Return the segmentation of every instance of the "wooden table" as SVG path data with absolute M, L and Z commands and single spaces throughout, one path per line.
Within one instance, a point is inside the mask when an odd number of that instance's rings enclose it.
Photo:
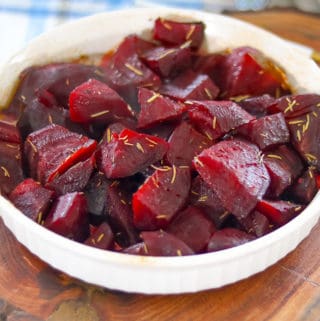
M 269 321 L 274 320 L 307 321 L 320 320 L 320 223 L 316 226 L 309 237 L 292 253 L 278 263 L 263 272 L 248 279 L 223 288 L 194 294 L 162 296 L 155 295 L 151 296 L 127 294 L 99 288 L 80 282 L 54 270 L 33 255 L 15 240 L 11 233 L 0 223 L 0 320 L 13 321 L 34 321 L 38 320 L 61 321 L 105 321 L 109 320 L 144 321 L 188 321 L 199 320 L 236 321 L 250 320 Z M 320 51 L 320 16 L 307 15 L 294 11 L 268 11 L 270 12 L 231 14 L 264 27 L 280 35 L 313 47 Z

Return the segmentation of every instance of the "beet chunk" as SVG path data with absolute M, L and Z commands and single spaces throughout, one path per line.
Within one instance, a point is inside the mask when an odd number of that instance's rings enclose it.
M 22 168 L 21 156 L 21 148 L 20 144 L 12 143 L 5 142 L 0 140 L 0 194 L 6 195 L 10 193 L 15 187 L 19 183 L 24 179 L 24 176 Z
M 182 101 L 189 100 L 202 100 L 215 99 L 219 93 L 219 89 L 211 79 L 207 75 L 203 74 L 198 74 L 192 71 L 193 70 L 188 70 L 174 79 L 169 83 L 163 84 L 159 90 L 159 92 L 172 98 L 178 100 Z
M 205 136 L 204 136 L 195 130 L 191 125 L 186 122 L 182 122 L 179 126 L 177 126 L 171 135 L 168 141 L 169 143 L 169 148 L 166 157 L 167 161 L 172 165 L 181 166 L 185 165 L 191 167 L 193 158 L 197 155 L 204 149 L 209 147 L 213 143 Z
M 272 231 L 273 225 L 266 216 L 261 213 L 258 211 L 253 211 L 253 212 L 249 214 L 246 218 L 242 219 L 239 220 L 239 222 L 243 228 L 244 228 L 247 233 L 260 237 Z
M 104 124 L 117 121 L 122 118 L 132 117 L 133 115 L 131 108 L 118 94 L 117 92 L 112 89 L 106 84 L 94 79 L 89 79 L 88 81 L 76 87 L 71 93 L 69 97 L 70 115 L 71 120 L 75 122 L 88 124 L 89 123 L 100 123 Z
M 105 174 L 107 178 L 118 178 L 132 175 L 140 171 L 150 165 L 162 159 L 168 148 L 168 144 L 163 140 L 154 136 L 143 134 L 128 129 L 124 129 L 119 135 L 114 134 L 110 142 L 108 143 L 103 143 L 99 152 L 98 163 L 99 168 Z
M 210 221 L 202 211 L 202 210 L 196 207 L 190 206 L 188 208 L 181 212 L 177 214 L 166 230 L 166 231 L 180 239 L 192 249 L 196 253 L 198 253 L 205 249 L 208 243 L 211 236 L 216 229 L 212 221 Z
M 106 250 L 111 249 L 112 249 L 113 245 L 113 233 L 109 225 L 105 221 L 85 240 L 84 244 L 97 248 Z
M 17 126 L 18 119 L 14 116 L 12 115 L 8 115 L 4 113 L 0 113 L 0 140 L 3 141 L 10 143 L 19 144 L 21 143 L 21 138 L 19 130 Z
M 272 222 L 279 226 L 284 225 L 300 213 L 304 208 L 302 205 L 280 200 L 278 201 L 262 200 L 258 202 L 256 209 L 263 214 Z
M 41 186 L 40 182 L 37 182 L 30 178 L 26 179 L 16 186 L 14 190 L 10 193 L 9 198 L 12 203 L 23 213 L 28 217 L 33 220 L 39 223 L 43 223 L 43 219 L 44 220 L 51 205 L 54 196 L 54 192 Z
M 157 169 L 140 187 L 137 192 L 133 194 L 132 202 L 132 206 L 134 214 L 134 223 L 137 228 L 143 230 L 154 230 L 158 228 L 166 228 L 173 217 L 185 204 L 189 193 L 191 183 L 190 174 L 190 168 L 172 166 L 174 167 L 162 167 Z
M 212 236 L 209 241 L 207 248 L 207 252 L 210 252 L 217 251 L 234 247 L 248 242 L 254 239 L 255 239 L 255 237 L 243 231 L 233 228 L 224 228 L 224 229 L 216 231 Z
M 148 255 L 147 249 L 145 244 L 144 242 L 140 242 L 135 244 L 134 244 L 124 249 L 123 249 L 122 253 L 130 254 L 135 255 L 141 255 L 145 256 Z
M 190 40 L 190 48 L 196 49 L 200 47 L 202 43 L 204 36 L 204 32 L 205 26 L 202 22 L 182 23 L 160 18 L 155 21 L 154 27 L 153 34 L 154 39 L 161 41 L 165 44 L 176 45 L 181 45 Z
M 164 231 L 160 230 L 161 231 L 145 231 L 140 234 L 144 242 L 145 249 L 145 253 L 150 256 L 179 256 L 190 255 L 194 254 L 193 250 L 181 240 L 176 237 L 175 236 Z
M 244 135 L 246 137 L 251 141 L 257 145 L 263 150 L 274 147 L 276 145 L 284 144 L 290 141 L 290 134 L 284 117 L 282 113 L 278 113 L 271 115 L 262 117 L 256 120 L 253 120 L 239 128 L 239 133 Z
M 252 116 L 235 103 L 231 101 L 191 101 L 189 107 L 188 113 L 191 121 L 197 129 L 212 139 L 216 139 L 220 137 L 229 132 L 229 131 L 249 122 L 255 118 Z
M 171 120 L 178 118 L 182 115 L 186 108 L 184 104 L 176 102 L 153 91 L 145 88 L 139 88 L 138 98 L 141 109 L 138 118 L 138 128 L 145 128 L 164 121 Z
M 126 247 L 133 244 L 137 243 L 139 239 L 138 234 L 134 226 L 133 221 L 133 216 L 131 207 L 128 199 L 117 185 L 116 183 L 107 186 L 106 194 L 106 215 L 112 229 L 115 234 L 116 240 L 120 245 Z
M 79 192 L 75 192 L 73 193 L 69 193 L 59 197 L 55 202 L 44 223 L 44 226 L 50 230 L 65 237 L 72 239 L 76 241 L 84 241 L 88 237 L 89 231 L 89 227 L 88 220 L 86 199 L 83 193 Z
M 265 193 L 270 183 L 270 178 L 266 168 L 261 161 L 259 149 L 251 143 L 239 140 L 226 140 L 218 143 L 205 150 L 194 160 L 194 164 L 201 177 L 216 193 L 221 201 L 224 207 L 235 215 L 240 218 L 246 217 Z
M 236 102 L 240 105 L 240 106 L 252 115 L 258 117 L 258 118 L 264 116 L 268 113 L 269 107 L 273 105 L 276 101 L 276 99 L 270 95 L 268 94 L 263 94 L 265 95 L 251 97 L 247 97 Z
M 30 134 L 25 141 L 25 152 L 28 162 L 31 176 L 44 184 L 51 182 L 55 178 L 63 174 L 71 167 L 78 162 L 91 156 L 95 149 L 97 144 L 97 142 L 86 137 L 72 132 L 58 125 L 50 125 L 46 127 Z

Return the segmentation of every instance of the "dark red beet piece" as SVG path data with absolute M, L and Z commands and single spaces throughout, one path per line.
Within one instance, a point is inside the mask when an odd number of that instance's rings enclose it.
M 202 178 L 198 175 L 193 179 L 189 198 L 189 202 L 194 205 L 202 209 L 207 215 L 215 224 L 219 229 L 223 222 L 230 216 L 230 212 L 225 209 L 222 204 L 216 193 L 206 184 Z
M 99 168 L 105 174 L 107 178 L 119 178 L 132 175 L 140 171 L 150 165 L 162 159 L 168 148 L 168 144 L 163 140 L 154 136 L 139 133 L 125 128 L 119 135 L 114 134 L 110 142 L 108 143 L 103 143 L 99 152 L 98 163 Z
M 268 112 L 269 107 L 273 105 L 276 101 L 276 99 L 268 94 L 263 94 L 265 95 L 251 97 L 247 97 L 239 100 L 237 102 L 240 106 L 252 115 L 257 117 L 261 117 L 266 115 Z
M 111 58 L 108 65 L 104 67 L 105 72 L 108 78 L 107 82 L 109 86 L 118 92 L 133 108 L 137 109 L 137 88 L 139 87 L 158 88 L 161 82 L 160 78 L 150 69 L 140 61 L 139 56 L 143 54 L 147 50 L 154 48 L 154 44 L 146 41 L 134 35 L 129 35 L 121 43 Z
M 271 148 L 277 145 L 288 143 L 290 139 L 290 134 L 284 117 L 282 113 L 278 113 L 272 115 L 264 116 L 258 119 L 252 121 L 244 125 L 239 128 L 238 132 L 260 147 L 263 150 Z
M 54 192 L 43 187 L 41 185 L 39 182 L 37 182 L 30 178 L 26 179 L 16 186 L 14 190 L 10 193 L 9 198 L 12 203 L 23 213 L 28 217 L 33 220 L 41 224 L 45 218 L 50 207 L 54 196 Z
M 203 74 L 198 74 L 192 71 L 193 70 L 188 70 L 174 79 L 169 83 L 163 84 L 159 90 L 159 92 L 172 98 L 178 100 L 182 101 L 189 100 L 202 100 L 215 99 L 219 93 L 219 89 L 211 79 L 207 75 Z
M 191 52 L 190 48 L 186 47 L 156 47 L 146 52 L 140 57 L 143 62 L 156 73 L 161 77 L 173 77 L 185 70 L 191 67 L 192 60 L 191 57 Z
M 133 215 L 132 211 L 131 206 L 128 199 L 121 189 L 117 185 L 116 181 L 112 185 L 107 186 L 106 195 L 106 215 L 112 229 L 115 234 L 116 241 L 122 246 L 126 247 L 133 244 L 137 243 L 139 239 L 138 234 L 134 226 L 133 221 Z
M 194 254 L 193 250 L 181 240 L 176 237 L 175 236 L 164 231 L 160 230 L 161 231 L 145 231 L 141 233 L 141 237 L 144 241 L 145 249 L 146 254 L 150 256 L 179 256 L 190 255 Z
M 146 246 L 144 242 L 140 242 L 132 245 L 131 246 L 124 249 L 123 249 L 122 253 L 130 254 L 135 255 L 144 255 L 144 256 L 148 254 L 147 251 Z
M 284 96 L 279 98 L 272 104 L 268 107 L 269 113 L 283 112 L 285 117 L 286 118 L 290 118 L 300 116 L 314 111 L 317 112 L 320 102 L 320 95 L 312 94 L 299 94 L 295 95 Z
M 162 18 L 158 18 L 155 22 L 154 26 L 153 35 L 154 39 L 161 41 L 165 44 L 176 45 L 181 45 L 187 42 L 190 42 L 190 48 L 196 49 L 200 47 L 202 43 L 204 37 L 204 33 L 205 25 L 201 22 L 194 22 L 190 23 L 182 22 L 177 22 Z
M 195 127 L 211 139 L 216 139 L 220 137 L 229 132 L 229 131 L 249 122 L 255 118 L 252 116 L 235 103 L 231 101 L 191 101 L 189 107 L 188 112 L 190 120 Z
M 263 56 L 258 50 L 247 47 L 241 47 L 235 49 L 229 54 L 226 57 L 221 68 L 221 74 L 223 76 L 219 79 L 214 79 L 221 90 L 221 96 L 224 98 L 228 98 L 243 95 L 250 95 L 255 96 L 265 94 L 269 94 L 275 97 L 277 92 L 281 90 L 281 82 L 278 78 L 278 74 L 274 70 L 270 70 L 268 61 L 263 62 L 268 68 L 266 68 L 260 64 L 260 60 L 264 60 Z
M 113 245 L 113 233 L 109 225 L 105 221 L 85 240 L 84 244 L 97 248 L 107 250 L 112 249 Z
M 169 148 L 166 157 L 167 161 L 172 165 L 181 166 L 185 165 L 191 167 L 193 158 L 206 148 L 208 148 L 213 143 L 205 136 L 204 136 L 194 129 L 191 125 L 184 121 L 178 126 L 175 129 L 168 140 L 169 144 Z
M 221 67 L 226 57 L 224 54 L 216 53 L 212 53 L 214 54 L 202 55 L 197 56 L 193 68 L 197 73 L 203 74 L 207 74 L 213 81 L 217 78 L 220 79 Z
M 252 235 L 240 230 L 233 228 L 224 228 L 224 229 L 216 231 L 212 236 L 209 241 L 207 248 L 207 252 L 210 252 L 217 251 L 230 248 L 241 245 L 254 239 L 256 238 Z
M 57 195 L 61 195 L 69 193 L 78 191 L 78 192 L 82 191 L 87 184 L 93 171 L 95 164 L 95 159 L 94 154 L 86 160 L 81 161 L 71 167 L 59 176 L 54 177 L 52 181 L 51 181 L 45 185 L 46 187 L 54 190 Z
M 50 212 L 44 222 L 44 226 L 50 230 L 65 237 L 78 241 L 82 242 L 88 237 L 89 231 L 89 227 L 87 209 L 86 199 L 83 193 L 79 192 L 74 192 L 59 197 L 55 202 L 52 207 Z
M 172 120 L 180 117 L 185 110 L 186 110 L 186 106 L 184 104 L 174 101 L 167 97 L 165 97 L 154 91 L 144 88 L 140 88 L 138 94 L 138 99 L 141 109 L 138 118 L 138 128 L 144 128 L 149 127 L 167 120 Z
M 251 143 L 239 140 L 226 140 L 218 143 L 205 150 L 194 160 L 194 164 L 201 177 L 216 193 L 225 208 L 239 218 L 246 217 L 256 205 L 259 200 L 263 197 L 270 183 L 270 178 L 266 168 L 261 161 L 259 149 Z
M 243 227 L 247 233 L 260 237 L 272 231 L 273 226 L 267 217 L 258 211 L 253 211 L 253 212 L 249 214 L 246 218 L 242 219 L 240 219 L 240 223 Z
M 318 191 L 318 188 L 316 180 L 316 172 L 314 168 L 310 167 L 295 181 L 295 183 L 291 186 L 290 190 L 290 194 L 293 195 L 294 199 L 298 201 L 300 203 L 306 204 L 310 203 Z
M 4 113 L 0 113 L 0 140 L 3 141 L 10 143 L 14 143 L 19 144 L 21 143 L 21 138 L 19 130 L 17 126 L 18 119 L 14 116 L 12 115 L 8 115 Z
M 71 132 L 65 128 L 58 125 L 51 125 L 32 133 L 26 138 L 25 145 L 25 153 L 30 169 L 31 176 L 45 184 L 50 182 L 56 177 L 61 175 L 78 162 L 91 156 L 95 149 L 97 144 L 97 142 L 88 138 L 88 137 Z
M 145 181 L 133 196 L 132 201 L 132 206 L 134 214 L 134 223 L 137 228 L 143 230 L 154 230 L 158 228 L 165 228 L 169 223 L 175 214 L 185 205 L 189 192 L 191 183 L 190 174 L 190 168 L 172 166 L 174 167 L 163 167 L 159 168 L 149 177 Z
M 104 124 L 112 122 L 119 121 L 119 119 L 132 117 L 133 113 L 130 106 L 120 97 L 118 93 L 105 84 L 95 79 L 89 79 L 88 81 L 78 86 L 71 92 L 69 97 L 70 115 L 71 120 L 78 123 L 100 123 Z
M 280 226 L 285 224 L 299 214 L 304 208 L 302 205 L 280 200 L 278 201 L 262 200 L 258 202 L 256 209 L 268 218 L 272 222 Z
M 21 146 L 20 144 L 4 142 L 5 141 L 0 141 L 0 194 L 5 195 L 9 194 L 15 187 L 19 183 L 24 179 L 24 176 L 22 168 L 21 156 Z
M 169 233 L 175 236 L 181 240 L 186 244 L 196 253 L 198 253 L 205 249 L 211 236 L 216 229 L 212 221 L 210 221 L 202 211 L 202 210 L 198 208 L 193 206 L 189 206 L 188 208 L 181 212 L 177 214 L 166 230 Z
M 293 145 L 303 159 L 311 166 L 315 166 L 320 171 L 320 143 L 319 145 L 320 137 L 320 113 L 315 111 L 309 113 L 296 117 L 289 119 L 287 123 L 291 134 L 291 141 Z

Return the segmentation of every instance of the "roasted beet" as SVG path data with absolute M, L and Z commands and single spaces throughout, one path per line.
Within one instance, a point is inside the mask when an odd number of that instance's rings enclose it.
M 152 125 L 160 123 L 164 121 L 171 120 L 179 118 L 186 109 L 185 105 L 181 103 L 174 101 L 167 97 L 165 97 L 158 93 L 148 89 L 144 88 L 139 88 L 138 98 L 141 109 L 138 118 L 138 128 L 144 128 L 149 127 Z
M 261 213 L 258 211 L 253 211 L 253 212 L 249 214 L 246 218 L 242 219 L 239 220 L 239 222 L 246 232 L 255 236 L 260 237 L 272 231 L 273 227 L 273 225 L 266 216 Z
M 249 122 L 255 118 L 249 114 L 239 106 L 235 103 L 231 101 L 191 101 L 190 104 L 188 102 L 189 109 L 188 111 L 190 119 L 197 129 L 203 133 L 211 139 L 216 139 L 220 137 L 229 132 L 229 131 Z
M 133 193 L 132 204 L 134 215 L 134 222 L 137 228 L 144 230 L 154 230 L 158 228 L 166 228 L 173 217 L 185 204 L 190 190 L 190 168 L 171 166 L 173 167 L 162 167 L 157 169 L 141 186 L 134 195 Z
M 84 194 L 81 192 L 74 192 L 59 197 L 55 202 L 52 207 L 50 212 L 44 222 L 44 226 L 50 230 L 56 233 L 76 241 L 83 241 L 87 238 L 89 233 L 89 229 L 86 200 Z
M 268 94 L 263 94 L 265 95 L 249 97 L 251 96 L 245 96 L 245 98 L 239 99 L 237 102 L 240 106 L 252 115 L 256 116 L 257 117 L 265 116 L 268 112 L 270 106 L 271 106 L 276 102 L 275 98 Z
M 205 150 L 194 160 L 194 164 L 200 175 L 209 186 L 216 192 L 224 207 L 235 215 L 240 218 L 246 217 L 264 195 L 270 183 L 270 178 L 266 168 L 261 161 L 259 150 L 256 146 L 248 142 L 237 140 L 226 140 L 218 143 Z
M 219 92 L 218 88 L 211 79 L 207 75 L 203 74 L 198 74 L 190 70 L 188 70 L 174 79 L 169 83 L 164 84 L 159 90 L 162 94 L 169 96 L 174 99 L 182 101 L 189 100 L 202 100 L 215 99 Z
M 258 203 L 256 208 L 272 222 L 280 226 L 285 224 L 299 214 L 304 208 L 302 205 L 280 200 L 278 201 L 262 200 L 258 202 Z
M 114 236 L 112 231 L 109 225 L 105 221 L 85 240 L 84 244 L 97 248 L 106 250 L 111 249 L 112 249 L 113 245 L 113 238 Z
M 122 253 L 136 255 L 148 255 L 147 249 L 145 244 L 144 242 L 140 242 L 135 244 L 134 244 L 122 250 Z
M 98 163 L 99 168 L 105 174 L 107 178 L 118 178 L 132 175 L 140 171 L 150 165 L 162 159 L 168 148 L 168 144 L 162 139 L 152 136 L 139 133 L 125 128 L 119 135 L 114 134 L 110 142 L 106 142 L 102 144 L 99 152 Z
M 176 45 L 181 45 L 187 42 L 190 42 L 190 48 L 196 49 L 200 47 L 202 43 L 204 37 L 204 33 L 205 25 L 201 22 L 192 22 L 188 23 L 184 22 L 177 22 L 170 20 L 166 19 L 158 18 L 155 22 L 153 35 L 154 39 L 159 40 L 165 44 Z
M 15 189 L 10 193 L 9 198 L 12 203 L 23 213 L 28 217 L 33 220 L 41 224 L 44 220 L 51 205 L 54 196 L 54 192 L 41 186 L 40 182 L 37 182 L 30 178 L 23 181 L 15 187 Z
M 20 144 L 4 142 L 5 141 L 0 141 L 0 192 L 2 195 L 6 195 L 10 193 L 15 187 L 19 183 L 24 179 L 24 176 L 22 168 L 22 163 L 21 159 L 22 157 L 21 152 L 21 148 Z
M 88 81 L 76 87 L 71 93 L 69 97 L 70 115 L 71 120 L 78 123 L 99 123 L 106 124 L 112 122 L 118 121 L 123 118 L 129 118 L 133 116 L 131 108 L 119 95 L 118 93 L 105 84 L 95 79 L 89 79 Z
M 177 214 L 166 230 L 166 231 L 175 236 L 181 240 L 186 244 L 196 253 L 198 253 L 204 249 L 205 249 L 211 236 L 216 229 L 212 221 L 210 221 L 202 211 L 203 210 L 193 206 L 191 206 L 183 211 Z
M 216 231 L 211 237 L 208 244 L 207 248 L 207 252 L 210 252 L 217 251 L 234 247 L 248 242 L 256 238 L 254 236 L 240 230 L 232 228 L 224 228 L 224 229 Z
M 0 141 L 4 141 L 9 143 L 20 144 L 21 142 L 21 136 L 19 130 L 17 126 L 18 118 L 12 115 L 8 115 L 4 113 L 0 115 Z

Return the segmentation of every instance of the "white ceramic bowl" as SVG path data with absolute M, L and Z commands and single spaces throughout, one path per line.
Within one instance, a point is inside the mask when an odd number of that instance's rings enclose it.
M 176 293 L 193 292 L 222 286 L 245 278 L 265 269 L 279 260 L 292 250 L 309 234 L 312 227 L 317 223 L 320 212 L 320 194 L 319 192 L 309 206 L 296 218 L 284 226 L 266 236 L 238 247 L 213 253 L 182 257 L 147 257 L 128 255 L 91 248 L 64 238 L 47 230 L 30 220 L 5 199 L 0 197 L 0 213 L 6 225 L 13 233 L 29 250 L 54 267 L 81 280 L 109 288 L 131 292 L 148 293 Z M 128 34 L 133 33 L 144 34 L 153 27 L 153 22 L 157 17 L 184 18 L 203 21 L 206 25 L 207 49 L 212 52 L 244 45 L 256 47 L 270 57 L 286 71 L 289 81 L 297 92 L 303 93 L 311 92 L 320 94 L 320 70 L 313 61 L 300 53 L 283 40 L 261 29 L 228 17 L 200 12 L 157 8 L 158 9 L 140 9 L 100 14 L 61 26 L 37 38 L 26 48 L 10 60 L 0 71 L 0 106 L 5 106 L 9 100 L 20 72 L 27 67 L 36 64 L 44 64 L 56 61 L 65 61 L 84 55 L 103 53 L 114 47 Z

